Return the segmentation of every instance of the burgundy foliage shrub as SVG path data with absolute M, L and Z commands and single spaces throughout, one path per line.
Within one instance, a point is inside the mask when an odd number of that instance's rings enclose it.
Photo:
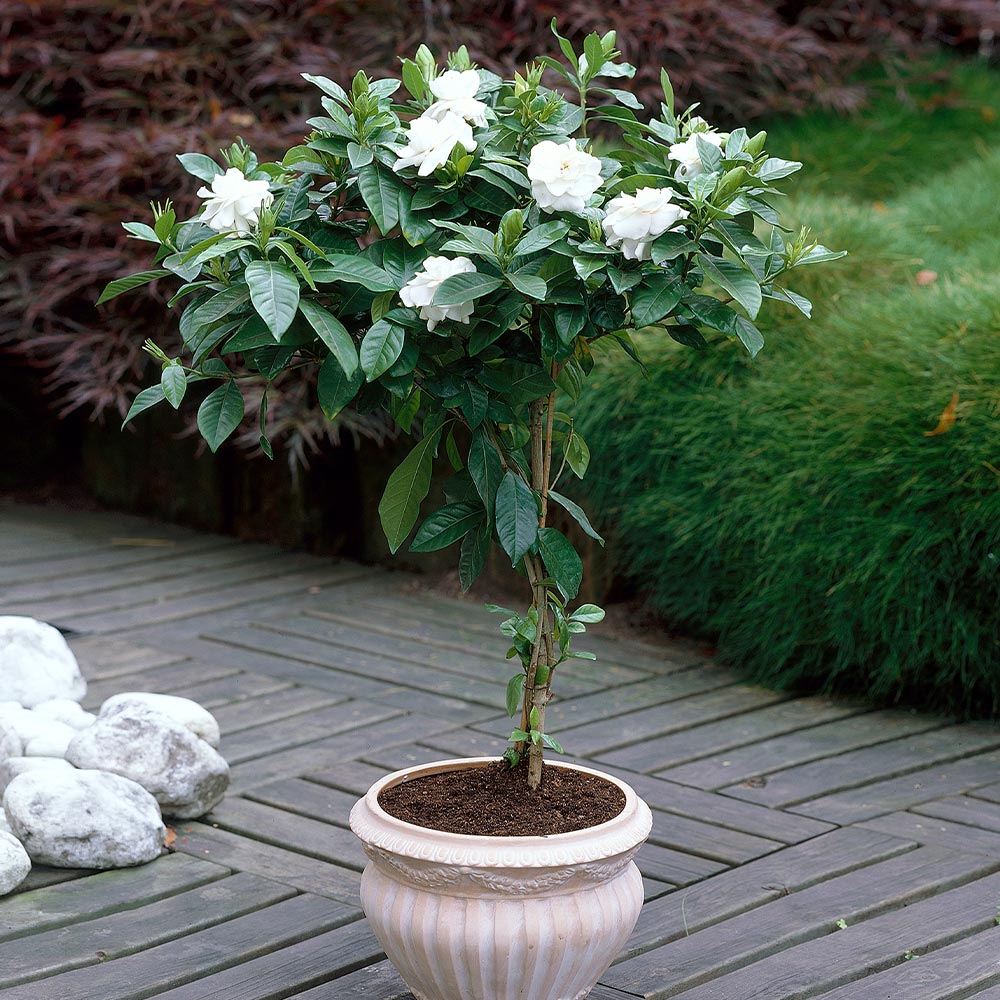
M 821 104 L 848 109 L 864 97 L 860 88 L 847 82 L 854 68 L 873 55 L 906 55 L 917 45 L 934 40 L 986 51 L 1000 26 L 997 5 L 989 0 L 835 0 L 776 4 L 760 0 L 557 0 L 411 0 L 93 0 L 4 0 L 0 13 L 0 344 L 45 367 L 53 400 L 60 411 L 125 412 L 147 362 L 139 347 L 148 335 L 165 344 L 163 311 L 154 305 L 155 289 L 96 310 L 93 303 L 107 279 L 147 266 L 150 247 L 124 238 L 122 219 L 148 219 L 148 200 L 174 198 L 181 216 L 194 210 L 196 183 L 181 170 L 173 154 L 194 149 L 211 153 L 240 134 L 265 160 L 294 142 L 317 107 L 315 91 L 298 76 L 302 71 L 348 80 L 361 65 L 372 73 L 395 73 L 398 57 L 426 39 L 439 52 L 464 42 L 479 64 L 507 74 L 529 55 L 553 47 L 547 23 L 558 15 L 562 32 L 577 39 L 591 30 L 617 29 L 624 56 L 644 69 L 632 85 L 639 98 L 655 107 L 659 93 L 657 66 L 668 66 L 682 104 L 698 97 L 704 114 L 724 127 L 729 120 Z M 296 375 L 271 398 L 272 437 L 300 458 L 332 431 L 319 413 L 312 388 Z M 371 418 L 348 417 L 347 430 L 379 437 L 386 429 Z M 240 438 L 248 448 L 257 444 L 255 430 Z

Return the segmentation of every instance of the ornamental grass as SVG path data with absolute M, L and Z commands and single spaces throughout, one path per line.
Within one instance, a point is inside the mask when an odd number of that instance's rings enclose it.
M 825 242 L 851 250 L 847 260 L 804 276 L 801 290 L 821 304 L 811 323 L 773 314 L 764 327 L 767 347 L 752 364 L 731 347 L 695 355 L 668 347 L 646 357 L 653 386 L 640 389 L 606 362 L 582 426 L 598 465 L 615 455 L 614 474 L 588 478 L 589 505 L 617 528 L 613 541 L 617 566 L 649 596 L 650 605 L 678 628 L 717 638 L 719 655 L 757 681 L 778 687 L 863 695 L 879 702 L 918 705 L 977 718 L 1000 712 L 1000 321 L 1000 146 L 986 146 L 993 108 L 962 100 L 950 136 L 959 166 L 921 150 L 921 138 L 936 128 L 948 139 L 948 112 L 911 109 L 894 152 L 879 151 L 875 178 L 826 160 L 825 193 L 799 193 L 791 213 L 807 216 Z M 889 102 L 871 120 L 824 124 L 830 147 L 848 143 L 851 134 L 898 110 Z M 896 166 L 908 183 L 894 199 L 887 196 Z M 992 75 L 980 68 L 960 72 L 981 82 Z M 806 121 L 800 132 L 818 134 Z

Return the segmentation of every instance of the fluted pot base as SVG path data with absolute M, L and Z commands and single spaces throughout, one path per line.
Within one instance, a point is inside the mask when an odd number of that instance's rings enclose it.
M 596 827 L 545 837 L 480 837 L 439 831 L 410 824 L 386 814 L 376 800 L 386 786 L 432 773 L 484 766 L 494 758 L 476 758 L 438 762 L 394 773 L 379 781 L 352 810 L 351 825 L 370 859 L 361 880 L 362 905 L 378 940 L 417 1000 L 579 1000 L 586 997 L 624 945 L 637 920 L 643 897 L 642 879 L 632 859 L 648 835 L 651 823 L 649 809 L 629 786 L 606 775 L 573 765 L 556 764 L 599 776 L 621 787 L 627 803 L 618 817 Z

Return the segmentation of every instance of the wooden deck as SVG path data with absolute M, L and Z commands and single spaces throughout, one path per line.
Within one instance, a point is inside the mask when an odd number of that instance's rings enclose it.
M 0 504 L 0 613 L 33 615 L 64 629 L 90 682 L 89 707 L 117 691 L 139 689 L 183 694 L 216 713 L 234 778 L 229 797 L 204 821 L 177 824 L 175 851 L 146 867 L 98 874 L 36 869 L 20 892 L 0 900 L 0 996 L 5 1000 L 350 1000 L 404 1000 L 408 995 L 367 927 L 356 897 L 364 856 L 347 828 L 348 808 L 379 774 L 418 761 L 499 750 L 506 719 L 499 710 L 509 669 L 494 618 L 473 604 L 428 595 L 409 576 L 247 544 L 132 518 Z M 568 671 L 549 719 L 568 750 L 629 780 L 654 808 L 654 833 L 639 857 L 648 900 L 628 948 L 592 995 L 595 1000 L 681 997 L 685 1000 L 1000 1000 L 1000 728 L 813 698 L 795 698 L 747 686 L 685 645 L 644 645 L 600 636 L 589 643 L 601 660 Z

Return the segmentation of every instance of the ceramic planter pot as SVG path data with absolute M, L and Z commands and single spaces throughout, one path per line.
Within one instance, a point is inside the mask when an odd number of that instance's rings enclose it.
M 641 875 L 632 860 L 651 830 L 651 811 L 629 786 L 608 775 L 572 764 L 552 764 L 599 776 L 619 787 L 627 798 L 624 810 L 616 818 L 592 828 L 544 837 L 482 837 L 438 831 L 404 822 L 387 814 L 376 801 L 382 789 L 422 775 L 483 766 L 496 758 L 482 757 L 435 762 L 395 772 L 378 781 L 354 807 L 349 820 L 369 859 L 360 884 L 363 908 L 383 948 L 417 1000 L 577 1000 L 586 997 L 624 945 L 638 917 L 643 897 Z

